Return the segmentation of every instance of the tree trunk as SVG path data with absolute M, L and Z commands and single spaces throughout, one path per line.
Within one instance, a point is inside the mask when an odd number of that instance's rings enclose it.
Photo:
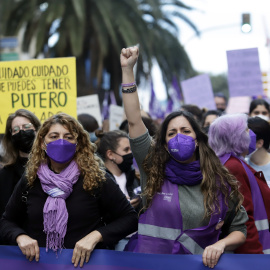
M 121 83 L 122 78 L 121 77 L 121 73 L 120 71 L 121 69 L 119 61 L 119 55 L 117 58 L 115 54 L 112 60 L 113 63 L 112 64 L 113 67 L 111 75 L 111 87 L 113 90 L 115 95 L 116 101 L 118 105 L 122 105 L 122 100 L 119 94 L 119 87 Z
M 89 83 L 87 83 L 86 71 L 85 66 L 85 57 L 83 56 L 81 56 L 76 58 L 76 65 L 77 83 L 77 96 L 83 96 L 92 94 L 92 92 Z

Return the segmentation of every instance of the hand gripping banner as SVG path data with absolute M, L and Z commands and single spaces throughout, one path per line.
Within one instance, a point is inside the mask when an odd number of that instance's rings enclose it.
M 88 263 L 83 266 L 83 270 L 169 270 L 188 270 L 201 270 L 210 269 L 202 264 L 202 255 L 165 255 L 145 254 L 104 250 L 95 250 L 92 254 Z M 45 248 L 40 248 L 40 262 L 29 262 L 20 251 L 19 247 L 11 246 L 0 246 L 0 269 L 3 270 L 58 270 L 73 270 L 75 269 L 71 261 L 73 250 L 69 249 L 65 249 L 57 255 L 53 252 L 46 253 Z M 247 254 L 243 255 L 227 254 L 223 254 L 215 269 L 220 270 L 239 270 L 243 269 L 248 270 L 252 270 L 256 269 L 263 270 L 269 270 L 270 264 L 270 255 L 253 255 Z

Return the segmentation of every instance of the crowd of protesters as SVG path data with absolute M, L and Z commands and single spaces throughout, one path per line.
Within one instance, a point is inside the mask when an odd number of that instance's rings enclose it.
M 145 253 L 164 254 L 201 254 L 204 265 L 213 268 L 218 262 L 223 253 L 230 252 L 245 254 L 270 254 L 270 233 L 269 229 L 270 213 L 270 126 L 269 122 L 270 106 L 264 99 L 256 99 L 251 102 L 249 114 L 226 114 L 227 98 L 221 93 L 215 94 L 216 110 L 201 109 L 195 105 L 189 104 L 182 106 L 180 110 L 167 115 L 161 124 L 154 121 L 149 114 L 141 111 L 133 69 L 139 55 L 137 46 L 121 50 L 120 60 L 122 71 L 122 95 L 126 118 L 117 130 L 109 131 L 98 124 L 93 116 L 86 114 L 78 115 L 78 120 L 62 112 L 50 117 L 42 125 L 32 112 L 20 108 L 6 120 L 6 129 L 1 142 L 0 195 L 0 245 L 17 245 L 28 260 L 39 260 L 39 247 L 46 247 L 47 251 L 59 252 L 64 248 L 73 249 L 72 262 L 75 267 L 88 262 L 92 251 L 96 248 Z

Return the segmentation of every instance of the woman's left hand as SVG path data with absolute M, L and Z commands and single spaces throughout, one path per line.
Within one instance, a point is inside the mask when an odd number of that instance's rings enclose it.
M 131 200 L 130 201 L 131 206 L 134 208 L 136 208 L 140 203 L 140 197 L 136 197 L 138 198 L 135 198 Z
M 204 265 L 210 267 L 210 268 L 214 268 L 223 252 L 224 252 L 225 248 L 225 243 L 221 240 L 212 245 L 206 247 L 203 253 L 203 261 Z
M 98 231 L 94 231 L 87 235 L 76 243 L 75 246 L 73 253 L 72 260 L 73 265 L 74 263 L 74 267 L 77 267 L 80 261 L 80 267 L 82 267 L 85 261 L 86 263 L 89 261 L 91 253 L 94 249 L 97 243 L 102 241 L 102 236 Z

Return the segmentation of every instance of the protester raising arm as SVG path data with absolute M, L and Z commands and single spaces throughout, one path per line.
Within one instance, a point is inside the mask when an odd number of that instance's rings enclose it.
M 120 61 L 122 69 L 122 96 L 126 115 L 129 126 L 130 145 L 140 171 L 140 182 L 142 190 L 145 190 L 147 177 L 143 168 L 143 162 L 148 152 L 151 143 L 151 139 L 144 124 L 142 120 L 140 109 L 140 105 L 133 70 L 133 68 L 138 58 L 139 52 L 138 47 L 133 47 L 129 48 L 123 48 L 120 55 Z M 138 147 L 137 143 L 133 141 L 136 141 L 138 137 L 142 137 L 140 141 L 142 140 L 146 143 L 142 147 Z M 146 204 L 146 200 L 145 196 L 142 196 L 142 200 L 144 207 Z
M 146 132 L 146 128 L 142 120 L 140 110 L 140 106 L 133 70 L 134 65 L 137 61 L 139 54 L 139 48 L 135 46 L 136 47 L 123 48 L 120 55 L 120 59 L 122 70 L 122 86 L 123 100 L 125 111 L 129 125 L 129 134 L 131 138 L 138 137 Z
M 204 265 L 214 268 L 224 250 L 232 250 L 245 241 L 246 228 L 245 224 L 247 217 L 245 210 L 239 211 L 243 199 L 238 189 L 238 184 L 236 180 L 221 164 L 218 158 L 208 144 L 208 138 L 190 113 L 183 111 L 176 111 L 167 116 L 156 133 L 154 141 L 150 136 L 140 117 L 140 108 L 134 80 L 133 68 L 138 56 L 138 47 L 123 49 L 120 56 L 123 79 L 123 98 L 126 115 L 129 125 L 130 145 L 140 171 L 141 183 L 143 194 L 142 198 L 145 211 L 140 214 L 138 232 L 131 239 L 124 250 L 133 252 L 159 254 L 202 254 Z M 228 205 L 232 203 L 232 197 L 238 202 L 236 207 L 239 220 L 237 228 L 232 231 L 230 225 L 230 235 L 219 241 L 220 230 L 228 212 Z

